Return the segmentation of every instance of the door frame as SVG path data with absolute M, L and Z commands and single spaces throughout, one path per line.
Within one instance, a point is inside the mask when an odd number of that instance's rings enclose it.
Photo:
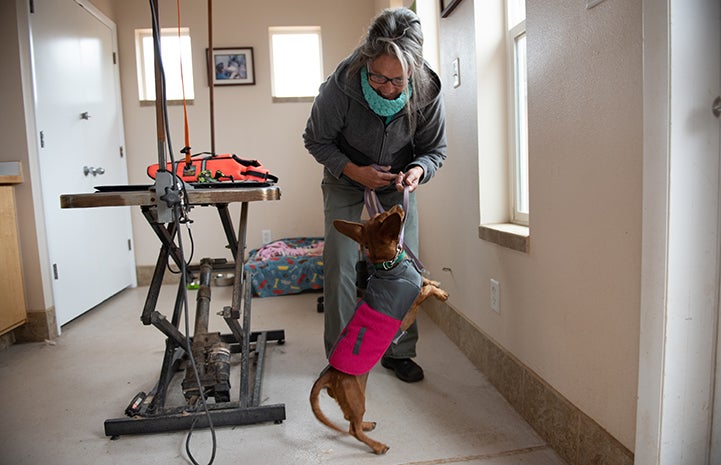
M 644 143 L 641 326 L 635 456 L 635 463 L 645 465 L 708 464 L 711 443 L 713 392 L 718 317 L 719 273 L 719 156 L 698 149 L 695 138 L 687 137 L 688 126 L 693 126 L 696 138 L 713 137 L 713 127 L 704 119 L 711 115 L 711 99 L 708 103 L 708 114 L 692 106 L 683 86 L 689 86 L 689 80 L 681 70 L 693 69 L 702 74 L 707 56 L 720 61 L 719 53 L 708 53 L 702 58 L 688 49 L 708 51 L 708 37 L 704 37 L 692 21 L 694 8 L 713 7 L 714 0 L 643 1 L 644 60 Z M 710 68 L 717 73 L 721 66 L 717 60 Z
M 28 300 L 28 312 L 39 307 L 46 313 L 48 338 L 53 338 L 62 332 L 55 315 L 53 289 L 53 278 L 51 268 L 42 191 L 40 159 L 40 146 L 35 106 L 36 97 L 34 90 L 31 37 L 31 17 L 29 0 L 15 0 L 18 31 L 19 53 L 22 82 L 22 87 L 27 147 L 27 178 L 32 194 L 32 205 L 23 205 L 24 210 L 33 216 L 32 220 L 23 220 L 34 235 L 36 249 L 29 247 L 23 247 L 24 255 L 30 248 L 29 258 L 23 258 L 24 276 L 32 275 L 40 278 L 34 280 L 24 279 L 25 295 L 35 295 L 33 304 Z M 117 25 L 88 0 L 73 0 L 75 4 L 84 9 L 111 30 L 113 48 L 117 55 L 118 46 Z M 114 82 L 117 107 L 122 110 L 121 87 L 118 67 L 116 65 Z M 135 264 L 134 251 L 130 268 L 131 280 L 130 287 L 137 287 L 137 272 Z M 125 135 L 123 119 L 119 118 L 119 136 L 125 148 Z M 132 238 L 132 228 L 130 232 Z

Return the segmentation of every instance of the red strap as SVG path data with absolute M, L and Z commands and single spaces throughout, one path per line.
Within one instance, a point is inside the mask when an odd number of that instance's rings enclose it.
M 179 54 L 180 66 L 181 89 L 183 101 L 185 146 L 181 152 L 185 153 L 185 160 L 186 166 L 192 164 L 189 133 L 189 123 L 186 98 L 184 88 L 184 78 L 183 71 L 182 54 Z M 180 4 L 180 0 L 177 0 L 177 20 L 178 24 L 177 28 L 179 43 L 181 38 L 181 25 Z

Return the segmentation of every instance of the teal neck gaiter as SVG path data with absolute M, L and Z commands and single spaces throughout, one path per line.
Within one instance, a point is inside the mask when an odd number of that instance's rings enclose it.
M 361 67 L 360 75 L 363 94 L 365 99 L 373 111 L 380 116 L 388 118 L 401 111 L 406 104 L 408 99 L 412 94 L 412 80 L 408 85 L 407 91 L 402 92 L 396 99 L 392 100 L 385 99 L 377 93 L 371 86 L 368 81 L 367 69 Z

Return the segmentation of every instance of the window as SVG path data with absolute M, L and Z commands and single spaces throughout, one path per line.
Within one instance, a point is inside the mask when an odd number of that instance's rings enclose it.
M 164 70 L 166 86 L 166 97 L 168 101 L 185 99 L 190 100 L 194 99 L 191 46 L 190 34 L 188 28 L 161 28 L 161 57 Z M 155 78 L 154 49 L 152 29 L 135 29 L 135 36 L 139 97 L 140 101 L 155 101 Z M 183 95 L 183 81 L 184 83 L 185 95 Z M 182 64 L 182 80 L 181 77 L 181 62 Z
M 271 77 L 272 94 L 274 101 L 311 99 L 317 94 L 319 86 L 323 78 L 321 51 L 321 32 L 320 27 L 269 27 L 271 62 Z
M 510 184 L 512 188 L 511 222 L 519 224 L 528 225 L 529 210 L 528 149 L 527 85 L 526 37 L 525 14 L 525 0 L 507 0 L 507 41 L 509 53 L 510 70 L 509 74 L 511 81 L 509 85 L 513 106 L 510 112 L 511 116 L 509 128 L 510 152 Z

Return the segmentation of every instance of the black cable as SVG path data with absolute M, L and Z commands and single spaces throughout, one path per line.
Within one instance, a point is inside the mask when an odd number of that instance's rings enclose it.
M 187 202 L 187 192 L 184 182 L 180 182 L 182 193 L 180 204 L 173 206 L 173 219 L 177 236 L 178 252 L 180 256 L 181 268 L 180 284 L 183 290 L 183 301 L 185 321 L 185 330 L 186 354 L 190 360 L 200 396 L 200 403 L 204 410 L 212 437 L 212 452 L 208 465 L 211 465 L 214 461 L 217 449 L 217 442 L 215 428 L 207 404 L 207 400 L 201 384 L 198 369 L 193 356 L 191 347 L 189 321 L 189 314 L 186 277 L 189 264 L 185 261 L 182 239 L 182 235 L 180 231 L 180 224 L 193 222 L 188 218 L 189 206 Z M 154 45 L 154 49 L 158 62 L 160 89 L 160 95 L 156 95 L 156 99 L 161 99 L 165 132 L 173 176 L 173 184 L 171 189 L 175 189 L 178 184 L 177 165 L 173 155 L 172 145 L 169 128 L 167 105 L 165 76 L 160 46 L 160 35 L 154 0 L 149 0 L 151 12 Z M 197 418 L 192 423 L 186 439 L 186 452 L 193 465 L 199 465 L 190 451 L 190 440 Z M 188 226 L 189 235 L 192 246 L 191 251 L 191 259 L 194 252 L 194 243 Z M 198 408 L 196 403 L 196 413 Z
M 208 465 L 212 464 L 216 455 L 217 443 L 215 428 L 208 408 L 206 399 L 199 376 L 199 372 L 192 353 L 190 337 L 188 299 L 187 295 L 186 270 L 186 263 L 182 254 L 183 251 L 181 234 L 178 234 L 178 242 L 182 265 L 181 284 L 183 291 L 183 298 L 185 318 L 185 328 L 186 350 L 192 365 L 194 375 L 199 391 L 202 406 L 206 415 L 212 438 L 212 452 Z M 197 419 L 197 417 L 191 425 L 186 440 L 186 452 L 193 465 L 199 465 L 193 456 L 190 447 L 190 441 Z M 175 220 L 178 221 L 179 217 L 176 210 Z

